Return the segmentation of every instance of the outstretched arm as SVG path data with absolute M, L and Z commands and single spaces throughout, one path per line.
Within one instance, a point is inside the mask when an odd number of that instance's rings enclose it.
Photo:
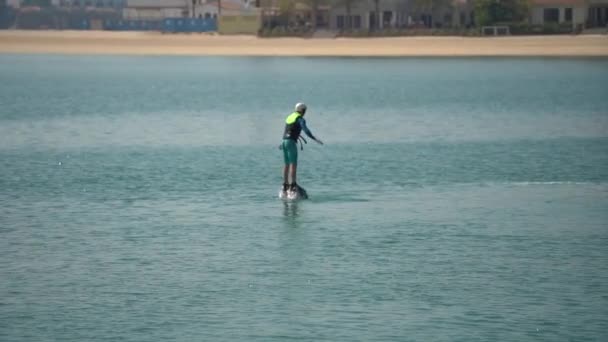
M 306 125 L 306 121 L 302 118 L 299 118 L 299 122 L 303 130 L 307 136 L 314 140 L 318 143 L 322 145 L 323 143 L 321 140 L 316 138 L 308 128 Z

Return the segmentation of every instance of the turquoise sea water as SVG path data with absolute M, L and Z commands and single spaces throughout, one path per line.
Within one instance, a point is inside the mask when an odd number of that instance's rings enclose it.
M 85 57 L 0 55 L 0 341 L 607 341 L 608 335 L 608 59 L 434 59 Z M 308 125 L 327 145 L 307 144 L 300 153 L 299 181 L 308 191 L 311 200 L 288 204 L 276 198 L 281 181 L 282 157 L 278 148 L 284 118 L 298 100 L 309 104 Z

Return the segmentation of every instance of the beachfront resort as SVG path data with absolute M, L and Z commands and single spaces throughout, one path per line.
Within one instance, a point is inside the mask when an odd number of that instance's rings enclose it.
M 606 34 L 608 22 L 608 0 L 517 0 L 498 2 L 486 0 L 241 0 L 0 0 L 0 28 L 9 29 L 97 30 L 116 31 L 137 31 L 188 32 L 255 35 L 267 37 L 360 37 L 450 35 L 463 36 L 496 35 L 579 34 Z

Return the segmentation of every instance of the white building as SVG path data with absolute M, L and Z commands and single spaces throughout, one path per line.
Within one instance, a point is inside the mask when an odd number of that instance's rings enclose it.
M 127 4 L 123 10 L 123 18 L 129 20 L 161 20 L 165 18 L 175 18 L 188 17 L 191 4 L 191 0 L 127 0 Z
M 573 27 L 581 26 L 587 28 L 608 28 L 608 0 L 532 0 L 531 7 L 531 20 L 532 24 L 540 25 L 547 24 L 572 24 Z
M 376 12 L 376 3 L 371 0 L 351 1 L 350 16 L 350 26 L 346 8 L 345 1 L 334 3 L 330 11 L 330 29 L 346 29 L 351 27 L 356 30 L 375 28 L 379 29 L 392 28 L 399 28 L 415 26 L 420 27 L 457 26 L 467 26 L 472 25 L 472 2 L 465 0 L 452 0 L 452 6 L 435 7 L 425 6 L 423 2 L 419 2 L 418 7 L 413 1 L 395 0 L 383 0 L 378 3 L 379 16 Z
M 532 0 L 531 5 L 531 22 L 536 25 L 549 24 L 560 24 L 571 23 L 573 26 L 585 24 L 587 18 L 588 6 L 586 0 Z

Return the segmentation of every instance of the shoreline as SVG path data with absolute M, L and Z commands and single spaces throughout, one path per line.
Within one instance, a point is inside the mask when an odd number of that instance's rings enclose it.
M 0 54 L 56 54 L 79 55 L 138 55 L 161 56 L 222 56 L 311 57 L 315 56 L 324 57 L 608 57 L 608 35 L 575 35 L 474 37 L 434 36 L 353 38 L 260 38 L 253 36 L 223 36 L 215 34 L 165 34 L 158 32 L 74 31 L 46 31 L 0 30 Z

